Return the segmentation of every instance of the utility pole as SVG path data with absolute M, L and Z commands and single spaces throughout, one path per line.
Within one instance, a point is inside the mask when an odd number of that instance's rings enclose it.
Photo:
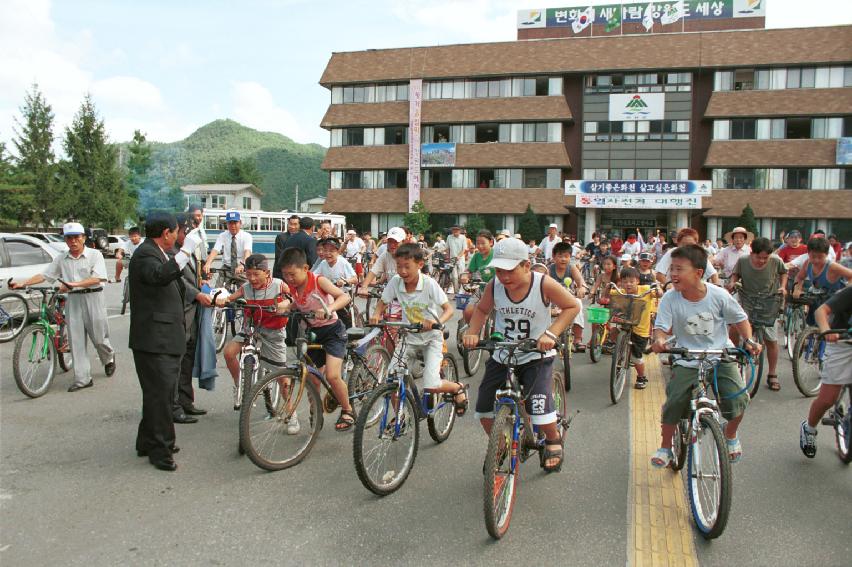
M 299 198 L 299 186 L 297 183 L 295 186 L 295 212 L 299 213 L 299 203 L 300 205 Z

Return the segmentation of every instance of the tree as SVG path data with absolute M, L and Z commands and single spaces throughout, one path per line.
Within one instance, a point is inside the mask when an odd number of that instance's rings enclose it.
M 519 220 L 518 227 L 516 228 L 517 232 L 521 234 L 522 239 L 526 242 L 530 240 L 535 240 L 537 243 L 543 234 L 543 224 L 539 216 L 535 214 L 530 204 L 528 204 L 527 208 Z
M 741 226 L 753 234 L 758 234 L 757 224 L 754 213 L 748 202 L 738 219 L 738 226 Z
M 90 95 L 86 95 L 72 123 L 65 131 L 64 148 L 69 159 L 62 164 L 61 171 L 65 190 L 75 197 L 69 212 L 88 226 L 103 226 L 108 229 L 123 226 L 128 218 L 134 217 L 135 201 L 128 192 L 125 177 L 119 168 L 116 146 L 109 143 L 103 121 L 99 118 Z
M 485 219 L 479 215 L 469 215 L 464 227 L 468 236 L 473 240 L 475 240 L 477 234 L 482 230 L 487 228 Z
M 257 161 L 252 157 L 247 157 L 243 159 L 232 157 L 232 158 L 218 162 L 213 167 L 210 173 L 203 182 L 208 183 L 234 184 L 239 183 L 249 183 L 259 187 L 262 182 L 262 178 L 257 168 Z
M 7 221 L 16 221 L 19 226 L 25 226 L 31 221 L 35 206 L 33 202 L 33 186 L 25 185 L 20 183 L 11 157 L 6 152 L 5 145 L 0 141 L 0 219 Z
M 137 213 L 140 220 L 144 218 L 150 210 L 181 210 L 183 206 L 183 195 L 179 187 L 165 178 L 161 170 L 152 170 L 153 161 L 151 145 L 141 131 L 135 130 L 132 142 L 127 147 L 128 156 L 126 162 L 128 195 L 136 202 Z
M 56 161 L 53 149 L 54 136 L 52 130 L 54 117 L 51 107 L 40 92 L 37 84 L 33 84 L 30 92 L 26 93 L 24 104 L 20 109 L 21 120 L 16 119 L 15 138 L 13 142 L 17 153 L 17 176 L 21 184 L 30 187 L 31 195 L 22 205 L 27 204 L 33 208 L 32 213 L 28 215 L 44 226 L 48 226 L 53 219 L 64 216 L 68 201 L 56 181 Z
M 415 236 L 422 234 L 427 235 L 431 229 L 430 214 L 421 200 L 417 200 L 413 204 L 410 212 L 405 214 L 403 220 L 404 226 L 408 227 Z

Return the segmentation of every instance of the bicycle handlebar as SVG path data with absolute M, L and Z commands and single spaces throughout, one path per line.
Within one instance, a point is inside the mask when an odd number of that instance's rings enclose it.
M 476 347 L 469 350 L 485 350 L 491 352 L 498 349 L 504 348 L 513 351 L 517 350 L 525 353 L 540 352 L 537 347 L 538 343 L 535 339 L 525 339 L 518 341 L 507 341 L 491 340 L 479 341 Z
M 680 347 L 673 347 L 668 349 L 665 353 L 682 356 L 687 359 L 694 360 L 699 360 L 711 356 L 734 357 L 739 355 L 743 352 L 737 348 L 711 349 L 699 350 Z
M 638 299 L 642 298 L 651 293 L 656 291 L 659 286 L 657 283 L 651 284 L 649 289 L 644 292 L 640 294 L 631 294 L 623 292 L 619 289 L 615 283 L 611 282 L 608 285 L 608 289 L 614 289 L 618 292 L 617 295 L 623 297 Z
M 390 327 L 397 328 L 414 332 L 420 332 L 424 331 L 422 323 L 414 323 L 416 324 L 402 322 L 388 321 L 384 321 L 377 324 L 367 323 L 365 327 L 377 328 L 384 327 Z M 443 330 L 445 325 L 438 323 L 433 323 L 431 330 Z

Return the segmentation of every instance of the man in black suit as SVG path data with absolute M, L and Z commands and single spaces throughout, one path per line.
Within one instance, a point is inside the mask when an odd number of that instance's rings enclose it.
M 283 252 L 286 248 L 288 239 L 293 235 L 300 232 L 300 217 L 294 214 L 288 218 L 287 231 L 281 233 L 276 236 L 275 245 L 275 250 L 273 266 L 273 276 L 276 277 L 281 278 L 280 274 L 276 274 L 276 269 L 278 268 L 281 256 Z
M 146 239 L 132 256 L 129 278 L 131 315 L 129 345 L 132 350 L 143 399 L 142 416 L 137 434 L 136 447 L 138 456 L 146 456 L 158 470 L 173 471 L 178 467 L 171 456 L 179 450 L 175 445 L 175 435 L 172 413 L 172 403 L 181 360 L 186 348 L 186 335 L 184 315 L 184 286 L 180 274 L 200 240 L 196 229 L 186 236 L 184 246 L 175 257 L 169 258 L 167 251 L 174 246 L 177 236 L 177 221 L 170 213 L 153 212 L 146 219 Z
M 300 218 L 299 222 L 300 230 L 287 238 L 283 249 L 296 248 L 301 249 L 305 254 L 309 266 L 313 266 L 317 259 L 316 248 L 317 242 L 313 235 L 314 220 L 308 216 Z M 282 278 L 280 262 L 281 255 L 278 252 L 276 241 L 276 261 L 273 272 L 273 277 Z

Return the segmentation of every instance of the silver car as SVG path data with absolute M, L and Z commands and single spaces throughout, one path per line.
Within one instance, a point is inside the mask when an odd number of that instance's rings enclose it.
M 43 242 L 45 242 L 58 251 L 63 252 L 68 250 L 68 246 L 65 243 L 63 237 L 55 233 L 37 232 L 22 232 L 21 234 L 35 238 Z
M 23 234 L 0 233 L 0 279 L 5 281 L 11 278 L 18 280 L 24 280 L 36 274 L 43 273 L 52 261 L 60 252 L 46 242 Z

